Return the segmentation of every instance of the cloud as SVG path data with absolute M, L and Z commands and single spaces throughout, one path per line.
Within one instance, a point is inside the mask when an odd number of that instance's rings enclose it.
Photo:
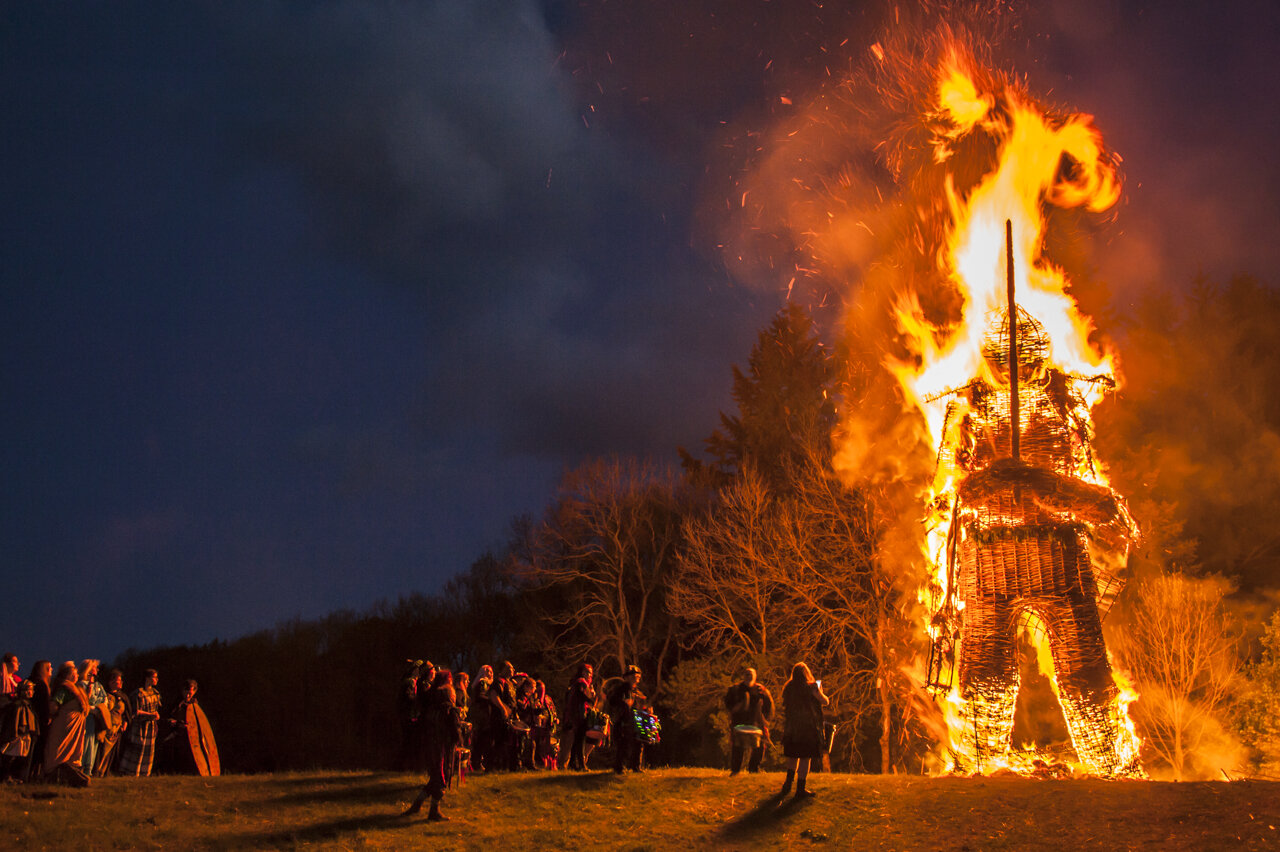
M 586 451 L 640 451 L 691 440 L 714 426 L 716 402 L 727 397 L 729 362 L 745 355 L 760 312 L 719 287 L 710 259 L 688 249 L 690 178 L 684 168 L 593 128 L 538 3 L 474 1 L 420 4 L 351 2 L 273 5 L 265 12 L 223 15 L 220 22 L 236 52 L 232 58 L 237 155 L 293 173 L 309 198 L 322 245 L 338 260 L 357 264 L 390 286 L 408 289 L 420 298 L 431 373 L 424 404 L 428 428 L 439 433 L 479 428 L 498 430 L 509 452 L 576 455 Z M 701 333 L 687 333 L 690 315 L 701 316 Z

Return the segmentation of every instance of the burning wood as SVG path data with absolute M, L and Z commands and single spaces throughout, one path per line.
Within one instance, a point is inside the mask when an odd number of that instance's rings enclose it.
M 1101 196 L 1058 192 L 1058 163 L 1080 139 L 1063 129 L 1088 130 L 1078 116 L 1057 127 L 1007 90 L 997 117 L 995 96 L 984 96 L 953 66 L 940 74 L 938 102 L 953 121 L 952 141 L 987 121 L 1001 142 L 998 167 L 966 197 L 952 197 L 957 227 L 944 266 L 959 279 L 970 302 L 963 327 L 951 335 L 921 333 L 922 351 L 937 353 L 915 370 L 902 369 L 898 375 L 910 393 L 927 404 L 948 401 L 935 439 L 939 448 L 932 499 L 936 512 L 935 538 L 946 542 L 937 555 L 939 603 L 930 626 L 933 642 L 928 674 L 930 686 L 947 696 L 953 764 L 959 770 L 987 772 L 1015 765 L 1010 741 L 1019 686 L 1017 635 L 1020 623 L 1029 616 L 1043 626 L 1053 661 L 1053 682 L 1078 758 L 1089 771 L 1106 776 L 1141 775 L 1136 745 L 1107 656 L 1099 606 L 1118 590 L 1116 577 L 1090 556 L 1106 550 L 1114 563 L 1122 562 L 1135 531 L 1121 498 L 1110 489 L 1091 452 L 1091 399 L 1099 387 L 1113 387 L 1109 366 L 1094 355 L 1060 273 L 1037 258 L 1043 230 L 1040 198 L 1075 204 L 1113 203 L 1113 181 L 1093 136 L 1091 159 L 1073 160 Z M 968 362 L 970 380 L 955 390 L 927 393 L 930 373 L 943 365 L 950 371 Z M 1056 343 L 1074 349 L 1073 361 L 1104 370 L 1092 379 L 1079 376 L 1052 360 Z M 1022 257 L 1021 279 L 1040 316 L 1034 316 L 1016 304 L 1015 256 Z M 1005 288 L 992 285 L 1003 259 Z M 1003 208 L 1015 212 L 1019 223 L 999 215 Z M 1006 303 L 998 308 L 998 289 L 1005 289 Z M 1042 770 L 1030 763 L 1019 768 L 1032 774 Z M 921 329 L 904 318 L 904 329 Z

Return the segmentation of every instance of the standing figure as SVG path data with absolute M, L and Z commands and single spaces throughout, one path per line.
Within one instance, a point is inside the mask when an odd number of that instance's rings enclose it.
M 566 732 L 571 740 L 568 767 L 576 771 L 584 771 L 586 767 L 585 751 L 589 721 L 589 715 L 595 704 L 597 696 L 593 681 L 593 666 L 583 662 L 567 691 L 564 708 Z
M 96 762 L 99 745 L 105 738 L 105 730 L 104 705 L 107 700 L 106 690 L 98 680 L 100 661 L 95 659 L 87 659 L 81 662 L 79 687 L 87 696 L 89 703 L 89 711 L 86 719 L 84 751 L 80 765 L 87 774 L 91 774 Z
M 100 745 L 96 763 L 92 766 L 92 774 L 105 778 L 114 759 L 118 756 L 116 748 L 133 715 L 132 703 L 123 690 L 123 674 L 119 668 L 110 670 L 107 676 L 105 685 L 107 700 L 104 706 L 104 737 Z
M 117 769 L 120 775 L 131 776 L 149 776 L 153 764 L 162 704 L 161 695 L 157 688 L 159 674 L 153 669 L 147 669 L 144 676 L 144 685 L 133 692 L 131 704 L 133 711 L 132 719 L 126 734 L 124 746 Z
M 616 684 L 610 693 L 608 702 L 615 750 L 614 772 L 621 775 L 626 768 L 637 772 L 641 765 L 644 743 L 639 737 L 635 725 L 635 712 L 646 707 L 646 697 L 638 687 L 642 674 L 638 666 L 630 665 L 623 680 Z
M 86 722 L 89 711 L 89 698 L 78 685 L 79 673 L 74 661 L 66 661 L 59 669 L 51 699 L 52 716 L 46 740 L 43 767 L 46 778 L 56 779 L 75 786 L 89 786 L 89 777 L 82 768 Z
M 417 814 L 428 797 L 432 800 L 427 820 L 442 821 L 447 819 L 440 811 L 441 800 L 450 780 L 449 774 L 456 748 L 462 744 L 461 716 L 456 702 L 451 673 L 445 669 L 436 673 L 433 687 L 424 693 L 420 721 L 424 738 L 427 779 L 417 797 L 403 815 Z
M 418 701 L 417 690 L 420 670 L 425 662 L 421 660 L 408 660 L 400 684 L 396 701 L 396 712 L 401 734 L 400 750 L 396 760 L 396 769 L 409 772 L 414 766 L 414 754 L 417 743 Z
M 964 720 L 958 731 L 957 761 L 969 755 L 976 765 L 959 768 L 982 771 L 985 763 L 1009 752 L 1019 680 L 1016 639 L 1019 620 L 1028 614 L 1039 618 L 1046 628 L 1060 703 L 1078 757 L 1096 773 L 1107 776 L 1141 773 L 1125 730 L 1100 625 L 1098 577 L 1094 563 L 1105 555 L 1122 562 L 1134 530 L 1126 509 L 1113 491 L 1098 481 L 1091 452 L 1091 427 L 1081 382 L 1110 380 L 1076 378 L 1048 365 L 1049 339 L 1041 323 L 1019 309 L 1012 337 L 1008 310 L 996 316 L 983 341 L 984 373 L 959 390 L 949 405 L 937 470 L 938 481 L 954 483 L 948 550 L 949 574 L 955 574 L 937 623 L 958 623 L 960 642 L 957 662 Z M 1109 577 L 1102 591 L 1115 593 Z
M 0 782 L 9 781 L 20 783 L 27 778 L 33 746 L 39 732 L 39 724 L 32 706 L 35 685 L 29 680 L 19 681 L 11 700 L 0 711 Z
M 471 740 L 471 769 L 478 772 L 494 767 L 492 756 L 495 725 L 503 723 L 501 719 L 495 721 L 494 716 L 496 710 L 492 702 L 493 670 L 490 665 L 482 665 L 472 686 L 469 704 L 468 719 L 472 725 Z
M 28 778 L 39 779 L 44 773 L 43 761 L 49 726 L 51 721 L 51 689 L 52 665 L 50 660 L 37 660 L 27 678 L 33 683 L 33 695 L 31 701 L 31 706 L 36 716 L 38 728 L 37 736 L 32 748 L 28 769 Z
M 805 786 L 812 760 L 821 760 L 823 744 L 823 708 L 829 703 L 829 699 L 822 690 L 820 681 L 815 680 L 806 663 L 797 661 L 782 692 L 784 715 L 783 751 L 788 761 L 786 778 L 780 794 L 785 795 L 791 791 L 793 779 L 796 783 L 795 798 L 802 798 L 815 795 Z
M 774 711 L 773 699 L 767 688 L 757 681 L 757 671 L 751 667 L 743 670 L 741 681 L 728 689 L 725 696 L 725 704 L 730 714 L 731 764 L 731 775 L 737 775 L 741 770 L 745 752 L 750 751 L 749 772 L 758 773 L 765 752 L 770 742 L 769 723 Z

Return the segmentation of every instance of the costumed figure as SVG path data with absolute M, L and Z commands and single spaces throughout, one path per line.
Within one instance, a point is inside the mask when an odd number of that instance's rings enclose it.
M 783 752 L 788 761 L 787 772 L 781 796 L 790 792 L 794 781 L 796 785 L 794 797 L 799 798 L 815 795 L 805 786 L 812 760 L 821 760 L 823 745 L 823 708 L 829 703 L 829 699 L 822 690 L 820 681 L 815 680 L 806 663 L 798 662 L 794 666 L 782 693 L 784 717 Z
M 536 769 L 535 760 L 536 737 L 543 711 L 537 699 L 536 682 L 526 674 L 518 680 L 514 729 L 516 762 L 514 768 L 531 770 Z
M 761 762 L 770 742 L 769 724 L 774 710 L 773 698 L 767 688 L 757 681 L 757 671 L 752 668 L 745 668 L 740 682 L 727 689 L 724 701 L 730 715 L 731 761 L 731 775 L 737 775 L 741 770 L 745 753 L 750 752 L 748 771 L 754 773 L 759 771 Z
M 52 663 L 48 660 L 37 660 L 27 678 L 33 683 L 34 688 L 31 705 L 36 715 L 38 727 L 37 736 L 32 748 L 29 764 L 28 778 L 37 779 L 43 776 L 43 761 L 49 726 L 51 721 L 51 691 L 50 680 L 52 676 Z
M 105 736 L 104 704 L 107 700 L 106 690 L 98 680 L 100 661 L 95 659 L 86 659 L 81 664 L 79 686 L 89 700 L 89 712 L 86 720 L 84 752 L 80 766 L 86 773 L 91 774 L 96 763 L 99 746 Z
M 441 671 L 436 674 L 433 688 L 424 694 L 420 718 L 424 738 L 427 779 L 417 797 L 403 815 L 417 814 L 429 797 L 431 801 L 428 817 L 429 821 L 442 821 L 446 819 L 439 809 L 445 789 L 449 786 L 451 765 L 457 748 L 462 745 L 462 722 L 455 695 L 450 671 Z
M 161 695 L 157 688 L 159 674 L 153 669 L 147 669 L 144 678 L 144 685 L 136 690 L 131 697 L 133 715 L 125 736 L 125 740 L 117 770 L 120 775 L 131 776 L 149 776 L 153 765 L 162 705 Z
M 493 766 L 491 757 L 493 749 L 493 731 L 495 727 L 494 715 L 496 711 L 492 701 L 493 669 L 488 665 L 482 665 L 478 672 L 476 679 L 472 684 L 469 704 L 468 719 L 472 725 L 471 738 L 471 768 L 475 771 L 482 771 Z
M 534 690 L 535 722 L 531 732 L 534 746 L 533 763 L 538 769 L 555 768 L 556 755 L 559 745 L 557 734 L 559 723 L 558 715 L 553 701 L 547 693 L 545 683 L 537 679 Z
M 105 688 L 107 699 L 103 706 L 103 727 L 99 732 L 102 736 L 96 762 L 92 768 L 92 774 L 101 777 L 106 777 L 114 759 L 118 756 L 116 748 L 133 714 L 132 703 L 123 689 L 123 673 L 118 669 L 114 669 L 107 675 Z
M 38 735 L 39 725 L 32 703 L 34 692 L 34 683 L 28 679 L 17 684 L 11 699 L 0 712 L 0 781 L 23 781 L 27 778 L 33 744 Z
M 654 724 L 656 720 L 639 685 L 642 674 L 639 667 L 632 665 L 627 668 L 626 676 L 613 686 L 608 695 L 608 706 L 611 719 L 615 752 L 614 772 L 621 775 L 626 768 L 637 772 L 641 767 L 644 745 L 651 740 L 646 731 L 646 724 Z
M 89 703 L 88 697 L 77 683 L 79 675 L 75 664 L 69 661 L 60 666 L 51 698 L 52 717 L 46 740 L 43 765 L 45 776 L 79 787 L 89 786 L 89 777 L 81 767 Z
M 424 661 L 420 660 L 407 660 L 405 674 L 401 680 L 396 702 L 396 711 L 401 733 L 401 748 L 396 760 L 396 768 L 402 771 L 408 771 L 413 768 L 413 756 L 416 743 L 416 729 L 418 718 L 418 698 L 417 693 L 419 674 Z
M 567 690 L 564 706 L 566 733 L 570 735 L 564 739 L 571 741 L 570 752 L 567 765 L 571 770 L 584 771 L 586 767 L 586 750 L 590 718 L 597 696 L 593 681 L 593 667 L 585 662 L 580 667 L 574 679 Z
M 1019 620 L 1029 614 L 1042 621 L 1049 641 L 1059 701 L 1078 757 L 1094 772 L 1104 776 L 1141 775 L 1134 742 L 1125 727 L 1103 639 L 1099 599 L 1112 600 L 1119 589 L 1118 571 L 1107 566 L 1122 566 L 1135 530 L 1122 500 L 1100 480 L 1091 452 L 1091 426 L 1082 388 L 1086 382 L 1113 385 L 1108 377 L 1080 378 L 1049 365 L 1049 338 L 1040 322 L 1019 308 L 1011 331 L 1008 309 L 995 316 L 984 340 L 985 372 L 958 390 L 948 406 L 937 470 L 938 509 L 951 515 L 947 548 L 947 595 L 934 621 L 936 636 L 929 681 L 934 688 L 950 688 L 951 665 L 957 662 L 963 719 L 952 745 L 960 770 L 983 771 L 984 764 L 1009 752 L 1019 680 L 1017 637 Z M 960 765 L 970 755 L 975 766 Z
M 519 718 L 517 711 L 517 677 L 513 664 L 507 661 L 502 664 L 499 675 L 490 693 L 491 704 L 497 712 L 493 714 L 493 749 L 491 767 L 515 772 L 519 767 L 519 750 L 521 743 L 521 734 L 527 732 L 527 727 Z

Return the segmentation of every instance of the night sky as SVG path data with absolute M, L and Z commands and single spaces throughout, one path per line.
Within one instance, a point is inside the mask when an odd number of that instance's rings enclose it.
M 672 461 L 677 446 L 697 448 L 729 401 L 730 373 L 785 297 L 782 288 L 735 281 L 698 225 L 726 127 L 761 129 L 823 78 L 822 65 L 859 63 L 890 16 L 884 4 L 748 0 L 368 2 L 10 3 L 0 8 L 0 191 L 3 195 L 3 528 L 5 589 L 0 644 L 24 660 L 111 657 L 127 647 L 200 643 L 438 587 L 506 538 L 512 517 L 543 510 L 561 469 L 593 455 L 621 453 Z M 1274 285 L 1279 264 L 1280 12 L 1272 1 L 1122 2 L 1031 3 L 1017 32 L 1032 90 L 1091 114 L 1123 161 L 1126 196 L 1093 253 L 1120 307 L 1141 293 L 1246 271 Z

